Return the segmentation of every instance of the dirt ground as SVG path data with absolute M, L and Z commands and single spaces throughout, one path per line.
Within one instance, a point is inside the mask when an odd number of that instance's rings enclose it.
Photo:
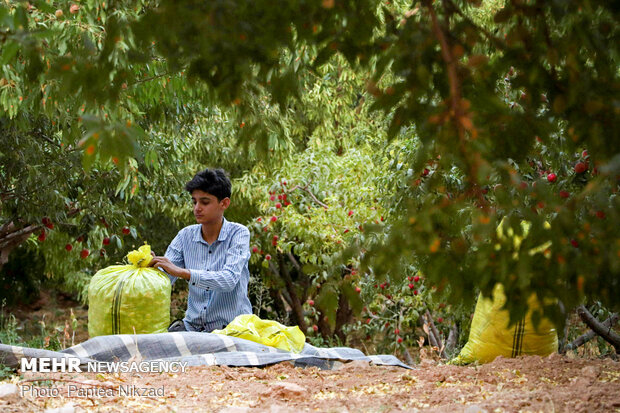
M 29 373 L 12 381 L 19 386 L 34 385 L 28 380 L 44 378 L 48 387 L 39 383 L 34 387 L 49 391 L 50 385 L 58 389 L 59 397 L 27 391 L 11 399 L 0 400 L 0 410 L 6 412 L 29 411 L 36 412 L 65 406 L 65 412 L 95 411 L 100 412 L 135 411 L 140 412 L 277 412 L 300 411 L 343 412 L 501 412 L 620 412 L 620 363 L 608 359 L 569 358 L 555 354 L 545 358 L 533 356 L 510 359 L 499 358 L 489 364 L 478 366 L 456 367 L 425 360 L 414 369 L 373 366 L 360 362 L 345 363 L 337 370 L 298 369 L 287 362 L 263 368 L 191 367 L 186 373 L 138 374 L 97 374 Z M 75 393 L 68 397 L 69 386 L 85 389 L 111 389 L 132 385 L 158 394 L 150 396 L 102 396 Z

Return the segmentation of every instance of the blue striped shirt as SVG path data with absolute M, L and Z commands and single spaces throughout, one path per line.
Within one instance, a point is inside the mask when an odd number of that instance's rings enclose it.
M 209 245 L 202 237 L 200 224 L 191 225 L 182 229 L 172 241 L 164 255 L 174 264 L 190 271 L 188 304 L 186 314 L 183 321 L 187 331 L 210 331 L 223 328 L 237 316 L 241 314 L 252 314 L 252 308 L 248 296 L 249 271 L 248 264 L 250 253 L 249 247 L 250 233 L 246 227 L 238 223 L 230 222 L 223 218 L 223 223 L 217 240 Z M 175 282 L 177 278 L 169 275 L 171 282 Z

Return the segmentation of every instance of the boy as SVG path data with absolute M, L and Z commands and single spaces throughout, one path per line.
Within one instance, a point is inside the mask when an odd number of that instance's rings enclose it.
M 227 221 L 223 216 L 224 212 L 230 205 L 231 183 L 223 169 L 206 169 L 196 174 L 186 185 L 185 189 L 192 195 L 193 211 L 197 224 L 183 228 L 172 241 L 163 257 L 155 256 L 149 265 L 160 268 L 168 273 L 172 283 L 181 278 L 188 280 L 189 286 L 188 304 L 185 318 L 172 323 L 168 331 L 199 331 L 210 332 L 215 329 L 222 329 L 238 315 L 253 313 L 247 292 L 249 279 L 248 263 L 250 255 L 249 247 L 250 233 L 244 225 Z

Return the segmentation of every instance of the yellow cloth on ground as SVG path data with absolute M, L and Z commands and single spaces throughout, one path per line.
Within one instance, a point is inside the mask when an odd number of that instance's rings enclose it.
M 305 340 L 305 336 L 298 326 L 290 327 L 285 326 L 273 320 L 262 320 L 258 316 L 251 314 L 243 314 L 238 316 L 232 321 L 222 330 L 214 330 L 212 333 L 237 337 L 284 350 L 296 353 L 300 353 L 304 346 Z
M 90 337 L 114 334 L 142 334 L 166 332 L 169 324 L 171 282 L 166 274 L 154 268 L 147 267 L 152 258 L 150 246 L 145 244 L 137 250 L 131 252 L 126 256 L 131 265 L 118 265 L 110 266 L 99 271 L 91 279 L 88 290 L 89 303 L 88 318 L 88 328 Z

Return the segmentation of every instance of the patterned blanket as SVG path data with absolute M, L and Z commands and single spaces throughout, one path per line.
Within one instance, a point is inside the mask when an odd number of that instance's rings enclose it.
M 99 336 L 61 351 L 53 351 L 0 344 L 0 363 L 10 367 L 19 368 L 22 358 L 49 358 L 58 359 L 70 357 L 79 357 L 81 367 L 93 362 L 149 361 L 156 360 L 187 362 L 187 366 L 214 365 L 257 367 L 271 365 L 279 362 L 290 361 L 296 366 L 305 367 L 315 366 L 321 369 L 335 369 L 346 362 L 356 360 L 367 361 L 375 365 L 399 366 L 405 368 L 411 368 L 392 355 L 365 355 L 359 350 L 345 347 L 319 348 L 306 343 L 301 353 L 296 354 L 235 337 L 199 332 L 176 332 L 156 334 Z

